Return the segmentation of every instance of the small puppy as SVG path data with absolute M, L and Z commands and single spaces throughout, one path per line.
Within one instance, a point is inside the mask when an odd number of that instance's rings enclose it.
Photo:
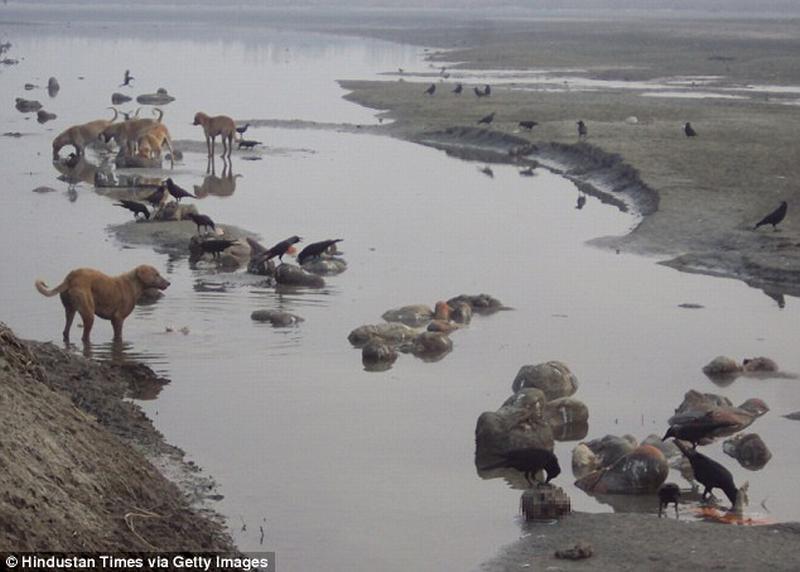
M 233 140 L 237 135 L 235 122 L 232 118 L 223 115 L 210 117 L 203 112 L 197 112 L 194 117 L 193 126 L 201 125 L 203 128 L 207 145 L 208 157 L 213 157 L 215 140 L 217 135 L 220 136 L 223 146 L 223 150 L 222 157 L 231 156 Z
M 122 328 L 124 320 L 133 310 L 136 303 L 144 291 L 149 288 L 166 289 L 170 284 L 153 266 L 141 265 L 126 273 L 115 277 L 108 276 L 97 270 L 86 268 L 82 268 L 71 271 L 60 285 L 50 290 L 42 280 L 35 281 L 36 289 L 45 296 L 52 297 L 59 293 L 65 310 L 66 320 L 63 336 L 65 341 L 69 341 L 69 332 L 76 312 L 80 313 L 84 328 L 82 339 L 84 343 L 88 343 L 95 316 L 112 321 L 115 342 L 122 340 Z

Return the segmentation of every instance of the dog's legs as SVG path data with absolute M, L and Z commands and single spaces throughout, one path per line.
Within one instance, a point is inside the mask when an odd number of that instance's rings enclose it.
M 83 342 L 88 343 L 90 340 L 90 335 L 94 320 L 94 303 L 90 295 L 80 295 L 79 299 L 75 300 L 75 305 L 82 318 L 83 326 L 83 333 L 82 338 Z
M 122 340 L 122 328 L 124 319 L 114 317 L 111 320 L 114 333 L 114 341 L 117 342 Z
M 207 149 L 207 153 L 208 157 L 212 157 L 213 156 L 210 136 L 206 133 L 205 139 L 206 138 Z
M 63 339 L 65 342 L 69 342 L 69 334 L 75 315 L 76 311 L 73 307 L 65 305 L 64 307 L 65 311 L 65 318 L 66 318 L 64 331 L 63 332 Z

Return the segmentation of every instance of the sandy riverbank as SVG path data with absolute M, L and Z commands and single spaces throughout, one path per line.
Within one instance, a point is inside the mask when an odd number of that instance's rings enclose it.
M 549 91 L 520 89 L 520 85 L 495 85 L 491 97 L 476 98 L 468 82 L 461 97 L 450 93 L 461 69 L 569 69 L 567 76 L 628 82 L 678 76 L 720 76 L 715 81 L 719 88 L 756 84 L 791 85 L 797 80 L 798 42 L 790 35 L 797 22 L 676 21 L 635 24 L 572 21 L 476 25 L 470 35 L 464 29 L 375 30 L 369 34 L 456 50 L 431 54 L 432 60 L 461 62 L 449 69 L 452 76 L 442 83 L 435 69 L 429 80 L 440 85 L 434 97 L 422 92 L 428 84 L 389 76 L 385 82 L 341 82 L 351 100 L 379 110 L 396 121 L 385 130 L 398 137 L 418 140 L 423 133 L 459 126 L 476 126 L 477 120 L 491 112 L 497 113 L 490 129 L 524 138 L 553 157 L 553 143 L 559 145 L 569 170 L 591 180 L 592 163 L 580 159 L 585 150 L 619 155 L 637 174 L 643 184 L 658 193 L 658 205 L 629 236 L 597 239 L 596 244 L 661 257 L 666 264 L 680 269 L 739 278 L 757 287 L 797 295 L 800 291 L 800 218 L 791 214 L 800 194 L 796 182 L 800 173 L 793 125 L 800 110 L 786 94 L 767 94 L 746 99 L 644 97 L 639 89 L 568 89 Z M 789 214 L 777 233 L 766 227 L 754 233 L 753 225 L 783 200 L 789 201 Z M 590 131 L 585 145 L 577 146 L 576 120 L 584 119 Z M 690 120 L 700 135 L 689 140 L 683 133 L 683 123 Z M 536 120 L 539 124 L 530 132 L 518 129 L 519 120 Z M 634 126 L 624 121 L 633 115 L 639 120 Z

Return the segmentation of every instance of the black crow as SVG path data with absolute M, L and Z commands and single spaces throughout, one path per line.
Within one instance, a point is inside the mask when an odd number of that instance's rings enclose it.
M 661 441 L 663 441 L 671 437 L 692 443 L 696 447 L 698 442 L 706 438 L 713 438 L 713 433 L 718 430 L 723 428 L 735 426 L 735 422 L 731 420 L 721 420 L 714 417 L 713 412 L 708 412 L 704 414 L 691 413 L 675 415 L 669 419 L 670 426 Z
M 251 149 L 255 147 L 256 146 L 261 144 L 261 142 L 253 140 L 248 140 L 240 139 L 237 148 L 239 149 L 243 148 L 247 149 Z
M 577 123 L 578 129 L 578 134 L 579 138 L 584 138 L 588 136 L 588 129 L 585 123 L 581 120 L 580 119 Z
M 262 255 L 261 259 L 264 261 L 268 260 L 277 256 L 282 263 L 282 258 L 293 245 L 302 240 L 302 238 L 296 235 L 291 237 L 272 246 L 267 252 Z
M 170 195 L 174 197 L 179 203 L 181 198 L 185 197 L 198 198 L 192 194 L 175 184 L 171 178 L 167 178 L 165 182 L 168 191 Z
M 154 207 L 158 207 L 163 201 L 166 191 L 164 184 L 158 186 L 156 190 L 148 196 L 143 199 Z
M 425 91 L 426 94 L 432 95 L 434 94 L 436 90 L 436 86 L 435 84 L 431 84 Z
M 662 515 L 663 509 L 667 508 L 669 504 L 674 504 L 676 516 L 677 519 L 678 515 L 678 503 L 680 496 L 680 488 L 674 483 L 666 483 L 659 488 L 658 493 L 660 503 L 659 504 L 659 519 Z
M 575 209 L 581 210 L 585 205 L 587 199 L 585 195 L 579 195 L 577 201 Z
M 211 253 L 214 258 L 219 258 L 220 253 L 237 243 L 237 240 L 223 239 L 215 238 L 217 239 L 211 239 L 205 240 L 199 243 L 199 246 L 203 252 Z
M 721 464 L 692 449 L 687 448 L 679 440 L 673 441 L 688 459 L 691 465 L 695 480 L 705 487 L 702 497 L 703 501 L 711 494 L 714 488 L 718 488 L 722 490 L 733 505 L 735 505 L 738 492 L 731 473 Z
M 120 206 L 129 210 L 134 213 L 134 216 L 136 219 L 138 214 L 143 214 L 147 220 L 150 218 L 150 214 L 146 206 L 139 202 L 131 200 L 124 199 L 120 199 L 120 203 L 114 203 L 115 206 Z
M 199 235 L 201 226 L 206 228 L 206 230 L 211 229 L 215 229 L 215 225 L 212 219 L 206 215 L 199 214 L 193 213 L 188 213 L 187 216 L 196 224 L 197 228 L 197 232 Z
M 521 176 L 530 177 L 535 175 L 533 174 L 535 174 L 533 165 L 531 165 L 524 169 L 519 171 L 519 175 Z
M 480 124 L 487 124 L 487 125 L 491 124 L 494 118 L 495 114 L 495 112 L 493 112 L 488 115 L 481 118 L 477 123 Z
M 240 126 L 235 128 L 236 132 L 239 133 L 240 136 L 244 134 L 247 130 L 249 126 L 249 123 L 247 123 L 243 126 Z
M 519 449 L 509 451 L 500 455 L 502 460 L 494 464 L 482 468 L 483 471 L 506 467 L 515 469 L 524 473 L 526 478 L 532 486 L 534 482 L 533 479 L 536 473 L 541 470 L 545 470 L 547 474 L 545 483 L 549 483 L 552 479 L 559 475 L 561 471 L 557 458 L 552 452 L 534 447 Z
M 453 93 L 457 94 L 461 94 L 463 90 L 463 87 L 462 83 L 457 83 L 455 87 L 452 91 Z
M 485 96 L 490 96 L 491 94 L 491 89 L 489 85 L 487 84 L 486 83 L 483 94 Z
M 528 130 L 532 130 L 534 126 L 538 125 L 538 122 L 534 121 L 520 121 L 518 124 L 519 126 Z
M 477 86 L 473 88 L 475 95 L 479 98 L 483 97 L 485 95 Z
M 495 177 L 494 176 L 493 170 L 487 165 L 482 168 L 479 169 L 479 171 L 491 178 Z
M 318 257 L 333 245 L 343 240 L 344 239 L 332 239 L 309 244 L 299 254 L 297 258 L 298 263 L 302 265 L 307 258 Z
M 759 228 L 759 227 L 770 223 L 776 231 L 776 225 L 783 221 L 787 213 L 788 205 L 786 201 L 782 201 L 779 207 L 775 210 L 767 215 L 755 225 L 754 230 Z
M 692 137 L 697 136 L 697 133 L 693 128 L 690 123 L 691 122 L 686 122 L 684 128 L 685 135 L 688 137 Z
M 136 79 L 131 75 L 129 70 L 126 70 L 124 75 L 124 79 L 123 84 L 120 84 L 120 87 L 125 86 L 129 86 L 131 80 Z

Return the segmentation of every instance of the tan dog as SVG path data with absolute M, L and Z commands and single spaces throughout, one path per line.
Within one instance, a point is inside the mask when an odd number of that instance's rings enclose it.
M 115 342 L 122 339 L 122 326 L 125 319 L 131 312 L 145 289 L 150 288 L 166 289 L 171 283 L 163 278 L 156 269 L 148 265 L 141 265 L 126 273 L 115 277 L 108 276 L 97 270 L 86 268 L 82 268 L 71 271 L 60 285 L 50 291 L 42 280 L 36 280 L 35 285 L 40 294 L 51 297 L 59 293 L 65 309 L 66 321 L 63 337 L 65 341 L 69 341 L 69 332 L 76 312 L 80 313 L 84 328 L 82 339 L 85 343 L 89 342 L 95 315 L 112 322 Z
M 70 127 L 61 133 L 54 139 L 52 144 L 53 152 L 53 160 L 57 160 L 61 149 L 66 146 L 74 146 L 77 156 L 83 156 L 85 147 L 89 144 L 96 143 L 101 132 L 114 122 L 118 116 L 117 109 L 111 108 L 114 112 L 114 117 L 110 120 L 96 120 L 84 124 L 76 125 Z
M 163 111 L 155 108 L 154 112 L 159 114 L 158 119 L 132 119 L 119 123 L 108 125 L 98 136 L 102 141 L 107 143 L 114 140 L 126 156 L 132 157 L 136 155 L 138 141 L 147 134 L 148 131 L 155 126 L 160 124 L 163 117 Z
M 215 139 L 218 134 L 221 138 L 223 149 L 222 157 L 231 155 L 233 141 L 237 135 L 235 123 L 232 118 L 223 115 L 211 117 L 202 112 L 197 112 L 194 117 L 193 126 L 201 125 L 203 128 L 207 145 L 208 156 L 213 158 Z
M 144 136 L 139 139 L 138 144 L 138 155 L 143 158 L 147 158 L 160 159 L 162 147 L 166 145 L 170 153 L 170 159 L 172 164 L 174 164 L 174 154 L 169 131 L 163 123 L 159 123 L 149 129 Z

